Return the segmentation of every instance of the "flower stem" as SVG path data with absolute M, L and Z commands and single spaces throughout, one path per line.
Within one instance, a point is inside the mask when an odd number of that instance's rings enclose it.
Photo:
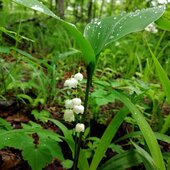
M 91 83 L 92 85 L 92 80 L 94 69 L 93 65 L 89 64 L 87 67 L 87 77 L 86 90 L 85 95 L 84 108 L 84 112 L 82 118 L 82 122 L 80 122 L 84 124 L 85 122 L 86 115 L 87 111 L 88 104 L 88 100 L 90 89 Z M 77 133 L 76 135 L 76 139 L 75 143 L 76 141 L 75 148 L 75 157 L 73 166 L 73 170 L 77 170 L 78 160 L 79 159 L 80 149 L 82 141 L 82 137 L 83 133 L 82 132 L 79 134 L 78 143 L 77 140 Z

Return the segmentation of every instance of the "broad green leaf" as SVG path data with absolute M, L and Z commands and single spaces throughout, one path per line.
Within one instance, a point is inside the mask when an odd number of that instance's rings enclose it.
M 142 163 L 142 160 L 140 156 L 136 150 L 131 150 L 118 154 L 110 159 L 102 165 L 99 169 L 100 170 L 124 170 L 130 168 L 134 166 L 136 166 Z
M 83 36 L 80 31 L 77 30 L 76 26 L 72 24 L 61 19 L 57 16 L 45 6 L 40 2 L 37 0 L 12 0 L 15 2 L 22 5 L 27 7 L 45 14 L 54 18 L 62 24 L 63 26 L 74 38 L 81 50 L 83 54 L 83 59 L 84 61 L 87 65 L 91 63 L 95 64 L 95 57 L 94 52 L 90 44 Z
M 47 164 L 52 162 L 52 156 L 49 149 L 45 146 L 41 145 L 39 145 L 35 147 L 34 144 L 29 144 L 31 145 L 27 145 L 27 147 L 24 147 L 26 148 L 22 151 L 22 155 L 25 161 L 26 160 L 27 160 L 32 169 L 33 170 L 42 170 Z
M 157 76 L 158 76 L 161 83 L 165 92 L 165 94 L 170 105 L 170 87 L 169 89 L 170 85 L 170 81 L 166 73 L 161 65 L 158 60 L 153 53 L 149 47 L 150 52 L 152 56 L 152 58 L 154 62 L 155 68 L 156 66 L 156 70 Z
M 126 116 L 127 116 L 128 112 L 126 108 L 124 108 L 120 110 L 112 120 L 102 136 L 102 137 L 99 142 L 98 146 L 93 157 L 90 167 L 90 170 L 96 170 L 100 162 L 105 154 L 105 153 L 111 142 L 111 141 L 116 133 L 119 127 L 122 123 Z
M 158 19 L 163 13 L 165 9 L 164 10 L 164 6 L 160 6 L 162 7 L 156 7 L 140 10 L 134 11 L 136 12 L 127 13 L 123 13 L 117 16 L 113 16 L 102 19 L 97 20 L 90 23 L 86 26 L 84 31 L 84 35 L 89 41 L 94 50 L 95 55 L 98 55 L 104 47 L 105 46 L 118 39 L 130 33 L 139 31 L 143 30 L 146 26 Z
M 136 106 L 124 95 L 116 91 L 113 91 L 113 94 L 114 92 L 116 98 L 124 103 L 127 108 L 128 108 L 139 127 L 142 133 L 145 140 L 150 151 L 155 164 L 157 168 L 161 170 L 165 170 L 165 167 L 161 151 L 154 133 L 148 123 L 145 119 L 145 118 Z

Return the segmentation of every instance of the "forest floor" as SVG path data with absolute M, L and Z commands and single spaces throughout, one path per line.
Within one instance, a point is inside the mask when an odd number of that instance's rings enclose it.
M 2 118 L 11 124 L 14 129 L 18 129 L 22 128 L 20 123 L 25 123 L 27 124 L 30 120 L 40 124 L 43 125 L 41 123 L 36 121 L 34 117 L 30 114 L 32 110 L 30 110 L 23 105 L 11 100 L 7 103 L 0 102 L 0 117 Z M 31 170 L 30 166 L 28 165 L 27 161 L 24 161 L 21 154 L 21 151 L 16 149 L 10 148 L 6 148 L 2 150 L 0 150 L 0 169 L 3 170 Z M 90 129 L 95 129 L 91 133 L 92 136 L 101 137 L 109 122 L 109 118 L 107 121 L 106 119 L 106 125 L 95 122 L 97 121 L 92 122 L 93 127 Z M 65 170 L 62 166 L 60 161 L 56 159 L 54 159 L 52 163 L 46 166 L 43 170 Z M 116 139 L 126 134 L 127 131 L 131 131 L 131 126 L 128 124 L 124 122 L 119 129 L 116 135 Z M 62 114 L 60 114 L 56 116 L 55 111 L 59 112 L 61 111 L 61 107 L 59 106 L 55 106 L 57 107 L 47 108 L 50 112 L 52 117 L 58 120 L 62 120 Z M 42 126 L 46 129 L 52 130 L 57 133 L 61 133 L 57 126 L 53 125 L 48 122 Z M 170 144 L 163 142 L 159 142 L 162 151 L 170 152 Z M 67 151 L 66 147 L 67 149 L 66 143 L 62 143 L 61 146 L 63 150 L 64 156 L 68 158 L 66 159 L 71 159 L 71 154 Z M 106 152 L 106 157 L 104 158 L 102 162 L 104 162 L 116 154 L 110 149 Z M 108 105 L 101 108 L 101 112 L 104 112 L 114 108 L 116 106 L 112 104 L 108 104 Z M 164 114 L 168 114 L 170 111 L 170 106 L 164 105 L 163 110 Z M 124 150 L 129 149 L 130 145 L 129 147 L 126 142 L 126 144 L 124 147 L 124 143 L 120 143 L 120 146 L 121 144 Z M 140 166 L 129 169 L 132 170 L 136 170 L 134 169 L 143 170 L 144 168 L 142 165 Z M 34 140 L 36 144 L 37 143 L 37 139 L 35 134 Z M 100 131 L 96 131 L 96 129 L 100 129 Z M 119 106 L 121 105 L 120 103 Z

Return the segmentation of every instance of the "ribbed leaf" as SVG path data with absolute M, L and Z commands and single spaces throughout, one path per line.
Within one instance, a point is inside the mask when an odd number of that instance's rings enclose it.
M 102 19 L 95 21 L 92 22 L 87 25 L 84 31 L 84 35 L 89 41 L 94 49 L 95 55 L 99 54 L 103 47 L 120 38 L 130 33 L 139 31 L 145 28 L 147 25 L 156 20 L 163 14 L 164 10 L 165 10 L 163 6 L 161 7 L 157 7 L 140 10 L 138 10 L 134 12 L 128 13 L 124 13 L 117 16 L 113 16 Z
M 54 18 L 58 20 L 71 35 L 72 36 L 73 36 L 79 47 L 80 47 L 83 54 L 83 58 L 84 62 L 88 65 L 90 63 L 95 63 L 95 57 L 94 52 L 90 44 L 77 29 L 74 25 L 61 19 L 57 16 L 45 6 L 40 2 L 37 0 L 12 0 L 15 2 L 22 5 L 32 9 L 38 11 Z

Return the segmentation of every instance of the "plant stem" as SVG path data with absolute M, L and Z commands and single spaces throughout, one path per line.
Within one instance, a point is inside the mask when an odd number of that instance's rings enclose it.
M 82 117 L 82 121 L 83 125 L 85 123 L 86 113 L 87 113 L 88 101 L 89 94 L 91 83 L 92 85 L 92 80 L 94 69 L 93 65 L 89 64 L 87 67 L 87 77 L 86 90 L 85 95 L 84 108 L 84 112 Z M 81 144 L 82 140 L 82 136 L 83 134 L 82 131 L 79 135 L 78 142 L 77 141 L 77 134 L 76 136 L 75 153 L 75 157 L 73 166 L 73 170 L 77 170 L 78 161 L 79 157 Z

